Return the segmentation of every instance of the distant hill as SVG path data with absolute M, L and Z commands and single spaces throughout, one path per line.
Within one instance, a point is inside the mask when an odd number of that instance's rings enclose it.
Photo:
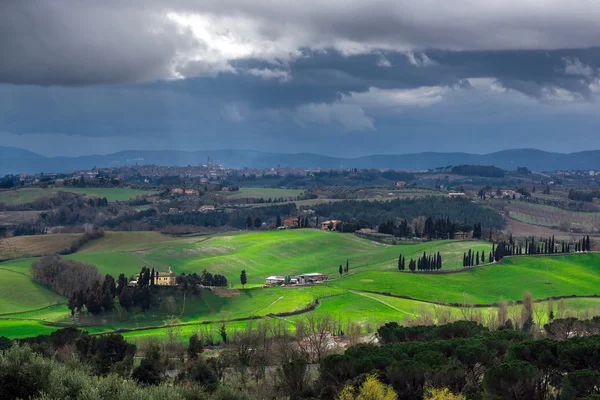
M 67 170 L 88 169 L 95 167 L 114 167 L 139 164 L 148 164 L 182 166 L 204 164 L 209 156 L 229 168 L 270 168 L 275 166 L 305 168 L 383 168 L 421 170 L 452 165 L 491 165 L 512 171 L 518 167 L 526 167 L 534 171 L 546 171 L 576 169 L 600 169 L 600 150 L 587 151 L 567 154 L 546 152 L 534 149 L 505 150 L 483 155 L 464 153 L 447 153 L 429 152 L 395 155 L 373 155 L 356 158 L 340 158 L 308 153 L 289 154 L 264 152 L 249 150 L 208 150 L 188 152 L 171 150 L 157 151 L 126 151 L 105 155 L 93 155 L 74 157 L 47 157 L 22 149 L 0 146 L 0 175 L 16 173 L 62 172 Z

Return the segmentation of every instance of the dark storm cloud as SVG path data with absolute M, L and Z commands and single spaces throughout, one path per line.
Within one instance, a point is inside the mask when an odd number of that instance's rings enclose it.
M 271 62 L 277 61 L 288 62 L 304 57 L 300 49 L 309 49 L 313 52 L 334 49 L 346 55 L 369 54 L 384 51 L 415 52 L 413 63 L 423 66 L 428 63 L 421 53 L 427 49 L 484 51 L 489 50 L 584 48 L 600 45 L 600 3 L 592 1 L 571 2 L 566 0 L 505 2 L 458 0 L 451 3 L 441 0 L 424 1 L 372 0 L 341 1 L 337 0 L 272 1 L 220 0 L 193 1 L 189 0 L 117 0 L 92 1 L 88 0 L 5 0 L 0 3 L 0 81 L 9 83 L 75 85 L 134 82 L 204 76 L 233 71 L 235 62 L 250 58 Z M 381 66 L 393 61 L 379 58 Z
M 275 64 L 256 59 L 238 60 L 235 64 L 236 72 L 225 72 L 216 77 L 204 77 L 136 84 L 83 87 L 39 87 L 28 85 L 0 85 L 0 129 L 19 134 L 50 132 L 89 136 L 158 136 L 167 132 L 190 134 L 229 128 L 227 124 L 244 122 L 244 129 L 256 128 L 253 124 L 260 124 L 262 130 L 274 118 L 289 118 L 300 106 L 311 105 L 302 109 L 302 113 L 312 112 L 318 115 L 311 120 L 332 121 L 341 113 L 364 112 L 355 106 L 333 110 L 334 116 L 322 114 L 328 111 L 324 104 L 333 104 L 354 94 L 367 93 L 372 88 L 387 90 L 407 90 L 425 87 L 448 87 L 458 91 L 469 91 L 471 78 L 491 78 L 503 87 L 543 101 L 551 100 L 559 88 L 586 100 L 593 100 L 590 85 L 597 80 L 600 63 L 600 49 L 541 51 L 478 51 L 466 52 L 428 51 L 425 56 L 432 61 L 428 66 L 415 66 L 406 54 L 388 51 L 361 55 L 345 56 L 336 51 L 314 52 L 303 49 L 305 55 L 285 64 Z M 366 118 L 357 122 L 357 126 L 368 127 L 373 124 Z M 385 67 L 379 66 L 382 58 L 388 61 Z M 422 60 L 422 53 L 414 53 L 414 57 Z M 284 71 L 278 75 L 267 71 Z

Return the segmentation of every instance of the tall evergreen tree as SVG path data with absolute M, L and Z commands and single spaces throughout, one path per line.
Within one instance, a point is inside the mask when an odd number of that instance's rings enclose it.
M 347 259 L 345 268 L 345 272 L 348 273 L 349 271 L 349 260 Z
M 240 284 L 241 282 L 243 289 L 247 282 L 247 278 L 246 271 L 245 269 L 241 271 L 240 278 Z
M 281 216 L 277 215 L 276 222 L 276 227 L 278 227 L 282 226 L 282 223 Z
M 591 246 L 590 237 L 588 234 L 586 241 L 586 247 L 587 251 L 591 251 Z
M 343 273 L 343 269 L 341 263 L 339 266 L 339 271 L 340 277 Z

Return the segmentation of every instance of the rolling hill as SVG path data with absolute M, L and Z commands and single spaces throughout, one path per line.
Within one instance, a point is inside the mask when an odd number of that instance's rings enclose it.
M 275 166 L 303 168 L 383 168 L 417 170 L 463 164 L 482 165 L 490 165 L 509 170 L 513 170 L 520 166 L 536 171 L 563 169 L 600 169 L 600 150 L 586 151 L 567 154 L 547 152 L 534 149 L 524 149 L 506 150 L 485 154 L 427 152 L 395 155 L 372 155 L 355 158 L 334 157 L 309 153 L 284 154 L 263 152 L 252 150 L 216 150 L 188 151 L 165 150 L 159 151 L 140 151 L 132 150 L 103 155 L 90 155 L 75 157 L 46 157 L 21 149 L 0 146 L 0 175 L 16 173 L 62 172 L 67 170 L 90 169 L 94 166 L 101 167 L 114 167 L 139 164 L 147 164 L 184 166 L 205 163 L 208 156 L 215 158 L 218 162 L 229 168 L 270 168 Z
M 221 320 L 227 320 L 227 329 L 242 329 L 249 319 L 302 309 L 318 298 L 318 307 L 311 313 L 331 316 L 346 323 L 350 320 L 372 327 L 387 321 L 423 318 L 435 320 L 442 315 L 466 318 L 464 309 L 448 303 L 486 304 L 499 301 L 501 297 L 512 301 L 521 299 L 525 291 L 531 291 L 534 297 L 584 295 L 592 298 L 569 298 L 564 305 L 574 313 L 598 309 L 600 298 L 593 297 L 600 282 L 600 254 L 593 253 L 550 257 L 507 257 L 503 263 L 463 270 L 461 266 L 462 254 L 469 249 L 489 251 L 490 243 L 473 241 L 440 241 L 388 246 L 347 234 L 308 229 L 283 231 L 233 232 L 205 236 L 175 237 L 153 232 L 108 232 L 105 237 L 88 243 L 78 252 L 67 257 L 96 264 L 102 273 L 135 275 L 144 264 L 163 270 L 169 268 L 178 273 L 201 273 L 202 269 L 226 275 L 233 289 L 201 290 L 199 294 L 183 297 L 181 291 L 165 289 L 160 307 L 144 312 L 121 313 L 117 310 L 94 317 L 82 314 L 71 319 L 67 308 L 62 297 L 32 281 L 28 275 L 32 259 L 21 259 L 0 263 L 0 314 L 12 314 L 0 316 L 0 329 L 4 335 L 13 337 L 35 335 L 65 326 L 80 326 L 92 332 L 105 332 L 119 329 L 132 330 L 125 335 L 132 340 L 152 334 L 166 336 L 166 324 L 176 323 L 178 334 L 185 335 L 198 329 L 210 329 L 215 335 Z M 447 274 L 428 274 L 397 271 L 397 259 L 400 252 L 407 258 L 438 251 L 442 254 L 445 270 L 461 271 Z M 332 278 L 327 283 L 311 287 L 260 288 L 268 275 L 290 275 L 307 272 L 324 272 Z M 484 315 L 495 315 L 495 308 L 487 306 L 469 311 Z M 349 259 L 350 273 L 339 277 L 338 268 Z M 238 278 L 242 269 L 247 271 L 248 283 L 243 290 Z M 292 326 L 302 315 L 277 319 Z M 549 284 L 546 284 L 546 262 L 549 268 Z M 412 300 L 389 295 L 411 296 Z M 435 305 L 436 300 L 447 305 Z

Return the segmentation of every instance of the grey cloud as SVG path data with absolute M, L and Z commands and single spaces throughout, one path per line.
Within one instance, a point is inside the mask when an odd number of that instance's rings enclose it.
M 600 45 L 600 4 L 588 1 L 576 2 L 561 0 L 540 4 L 534 1 L 500 2 L 457 0 L 448 8 L 445 0 L 418 2 L 410 0 L 357 0 L 343 3 L 333 0 L 278 1 L 214 0 L 197 1 L 187 0 L 158 1 L 116 0 L 95 1 L 87 0 L 5 0 L 0 3 L 0 53 L 4 57 L 0 67 L 0 81 L 9 83 L 76 85 L 134 82 L 216 75 L 236 72 L 236 61 L 254 58 L 272 63 L 277 61 L 290 62 L 332 49 L 345 55 L 368 54 L 384 51 L 413 54 L 413 64 L 423 66 L 444 62 L 429 54 L 431 49 L 459 51 L 478 50 L 585 48 Z

